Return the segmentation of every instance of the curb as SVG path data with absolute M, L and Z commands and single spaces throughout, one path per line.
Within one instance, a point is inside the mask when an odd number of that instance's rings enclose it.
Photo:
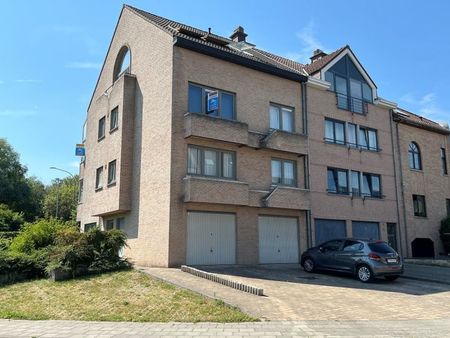
M 418 277 L 411 276 L 405 275 L 401 275 L 400 278 L 408 279 L 413 280 L 428 282 L 437 283 L 439 284 L 450 285 L 450 281 L 447 282 L 447 281 L 433 279 Z
M 181 266 L 181 271 L 189 273 L 198 277 L 204 278 L 211 281 L 224 285 L 237 290 L 249 293 L 255 295 L 259 296 L 263 296 L 263 289 L 252 286 L 242 283 L 233 281 L 222 277 L 215 274 L 211 273 L 191 267 L 184 265 Z

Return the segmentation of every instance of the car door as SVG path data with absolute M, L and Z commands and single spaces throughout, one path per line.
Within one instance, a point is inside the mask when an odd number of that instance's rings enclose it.
M 329 269 L 338 269 L 338 264 L 336 261 L 336 255 L 342 247 L 343 240 L 331 240 L 321 245 L 319 251 L 318 255 L 319 259 L 319 264 L 322 268 Z
M 356 262 L 363 254 L 364 243 L 356 240 L 345 240 L 344 244 L 339 252 L 336 253 L 336 258 L 337 264 L 340 270 L 352 272 Z

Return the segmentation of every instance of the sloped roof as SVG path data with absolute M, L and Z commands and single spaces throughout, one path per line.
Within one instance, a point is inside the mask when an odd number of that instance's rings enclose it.
M 450 130 L 444 127 L 436 122 L 401 108 L 396 110 L 398 111 L 394 111 L 393 116 L 394 120 L 396 121 L 416 127 L 436 132 L 444 134 L 450 134 Z
M 324 56 L 318 60 L 304 66 L 304 70 L 305 70 L 307 74 L 312 75 L 314 74 L 324 67 L 342 52 L 345 48 L 350 48 L 348 47 L 350 46 L 346 45 L 329 54 Z
M 128 5 L 124 6 L 139 15 L 175 37 L 178 37 L 189 40 L 198 44 L 217 49 L 219 51 L 231 54 L 263 64 L 267 65 L 289 72 L 304 76 L 308 75 L 298 66 L 293 67 L 291 64 L 296 62 L 254 48 L 250 48 L 245 50 L 239 50 L 230 46 L 233 42 L 231 39 L 224 37 L 187 25 L 147 12 Z M 285 60 L 285 62 L 280 62 L 281 58 Z

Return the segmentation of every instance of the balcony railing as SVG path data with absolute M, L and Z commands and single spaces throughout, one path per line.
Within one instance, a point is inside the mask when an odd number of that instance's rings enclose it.
M 340 93 L 336 93 L 337 103 L 338 108 L 339 108 L 351 111 L 355 113 L 363 114 L 367 114 L 368 110 L 368 103 L 364 100 L 346 95 Z

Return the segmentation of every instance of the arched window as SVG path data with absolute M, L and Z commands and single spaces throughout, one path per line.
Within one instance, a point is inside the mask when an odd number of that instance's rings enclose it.
M 117 80 L 120 76 L 121 74 L 126 72 L 128 73 L 130 72 L 131 62 L 131 54 L 130 50 L 127 46 L 123 46 L 120 50 L 117 57 L 114 68 L 113 78 L 113 82 Z
M 411 169 L 422 170 L 421 156 L 419 147 L 418 146 L 415 142 L 411 142 L 409 145 L 408 156 L 409 154 L 409 165 Z

